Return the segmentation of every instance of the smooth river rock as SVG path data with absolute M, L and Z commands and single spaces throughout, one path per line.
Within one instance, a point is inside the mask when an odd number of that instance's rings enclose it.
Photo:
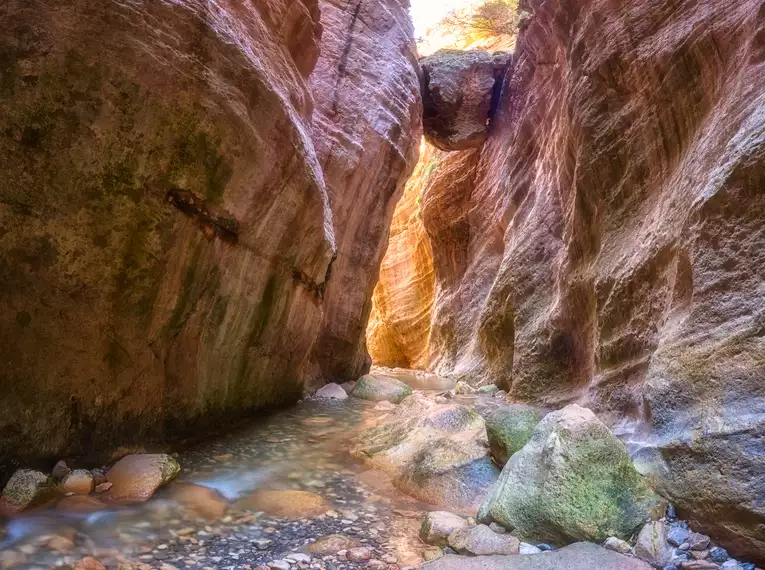
M 180 467 L 174 458 L 165 454 L 135 454 L 126 456 L 119 460 L 106 474 L 108 481 L 113 484 L 101 497 L 105 500 L 112 502 L 125 503 L 133 503 L 147 501 L 158 488 L 174 479 L 180 471 Z

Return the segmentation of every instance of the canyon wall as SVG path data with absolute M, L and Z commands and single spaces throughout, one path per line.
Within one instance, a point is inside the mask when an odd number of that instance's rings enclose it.
M 395 196 L 417 157 L 420 110 L 411 27 L 403 3 L 382 0 L 346 12 L 315 0 L 269 0 L 258 3 L 150 0 L 89 2 L 84 0 L 11 0 L 0 5 L 0 308 L 0 416 L 0 458 L 82 453 L 189 432 L 198 434 L 255 410 L 294 401 L 301 395 L 312 352 L 323 326 L 356 346 L 364 328 L 364 310 L 326 311 L 345 286 L 329 287 L 333 279 L 359 279 L 347 293 L 355 302 L 376 278 L 378 258 L 372 253 L 351 273 L 342 268 L 357 247 L 381 251 Z M 366 122 L 346 100 L 356 98 L 363 89 Z M 371 57 L 385 57 L 388 67 L 371 71 Z M 352 195 L 362 185 L 366 195 Z
M 639 464 L 684 516 L 738 554 L 762 560 L 765 542 L 765 263 L 765 7 L 760 0 L 734 2 L 649 0 L 639 2 L 530 0 L 521 4 L 523 18 L 512 70 L 507 76 L 488 140 L 478 149 L 442 159 L 423 191 L 421 217 L 431 240 L 437 284 L 430 341 L 433 367 L 440 373 L 457 375 L 477 384 L 495 382 L 508 391 L 510 399 L 559 406 L 575 401 L 591 407 L 626 439 Z
M 312 377 L 320 384 L 330 380 L 354 380 L 369 370 L 370 362 L 366 347 L 366 327 L 371 309 L 371 300 L 388 237 L 388 233 L 395 206 L 417 161 L 422 130 L 422 113 L 416 54 L 412 44 L 413 30 L 406 7 L 395 0 L 370 2 L 358 0 L 350 4 L 337 0 L 321 2 L 322 22 L 324 26 L 319 62 L 310 80 L 317 104 L 313 129 L 317 153 L 322 167 L 335 223 L 337 255 L 325 293 L 323 326 L 313 354 Z
M 418 163 L 406 185 L 404 193 L 396 207 L 391 225 L 388 245 L 380 270 L 379 280 L 374 290 L 372 311 L 367 329 L 367 344 L 370 356 L 374 362 L 387 366 L 420 369 L 428 368 L 430 358 L 429 342 L 434 294 L 433 254 L 429 238 L 422 224 L 420 198 L 424 187 L 437 166 L 440 151 L 423 142 Z

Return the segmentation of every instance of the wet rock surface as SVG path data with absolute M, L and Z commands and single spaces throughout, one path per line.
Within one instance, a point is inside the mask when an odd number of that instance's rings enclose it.
M 399 380 L 381 375 L 367 374 L 357 380 L 353 392 L 353 397 L 373 401 L 388 401 L 395 404 L 399 404 L 406 398 L 412 394 L 412 390 L 409 385 Z

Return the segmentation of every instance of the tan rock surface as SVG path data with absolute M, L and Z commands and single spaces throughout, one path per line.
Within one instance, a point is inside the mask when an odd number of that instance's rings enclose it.
M 0 425 L 15 425 L 13 437 L 2 437 L 0 452 L 50 454 L 80 450 L 80 442 L 103 446 L 182 431 L 256 408 L 285 402 L 300 395 L 300 376 L 322 320 L 318 294 L 335 251 L 328 200 L 310 137 L 311 95 L 304 75 L 314 67 L 320 28 L 316 3 L 269 0 L 257 4 L 222 1 L 151 2 L 9 1 L 0 14 L 0 34 L 5 72 L 0 97 L 0 130 L 11 134 L 0 139 L 0 165 L 5 182 L 0 190 L 0 315 L 0 341 L 7 359 L 1 378 Z
M 283 517 L 291 519 L 297 519 L 317 516 L 325 513 L 330 509 L 330 505 L 319 495 L 305 491 L 293 490 L 257 490 L 236 502 L 237 507 L 261 511 L 273 516 Z
M 420 158 L 393 215 L 387 249 L 380 270 L 379 279 L 372 298 L 372 311 L 367 329 L 367 347 L 373 362 L 378 365 L 408 368 L 426 368 L 429 363 L 429 336 L 434 296 L 434 281 L 432 253 L 430 242 L 421 220 L 420 203 L 422 190 L 437 163 L 439 151 L 424 142 L 421 147 Z
M 180 471 L 180 467 L 174 459 L 164 454 L 138 454 L 127 456 L 119 460 L 107 473 L 108 482 L 112 483 L 112 487 L 100 496 L 107 501 L 121 503 L 129 503 L 142 502 L 150 498 L 159 487 L 174 479 Z

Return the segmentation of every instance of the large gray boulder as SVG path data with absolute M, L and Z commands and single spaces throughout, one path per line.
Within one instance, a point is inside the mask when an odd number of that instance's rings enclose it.
M 360 433 L 351 450 L 352 455 L 389 474 L 397 488 L 414 497 L 434 505 L 455 509 L 476 510 L 500 474 L 490 460 L 484 422 L 479 414 L 461 405 L 439 405 L 418 393 L 404 400 L 399 407 L 388 415 L 383 423 Z
M 426 140 L 438 148 L 447 151 L 462 150 L 479 146 L 486 140 L 496 78 L 503 75 L 510 57 L 497 58 L 485 51 L 471 50 L 440 50 L 432 55 L 422 59 L 420 63 L 423 71 L 423 123 Z
M 563 409 L 549 414 L 540 422 L 531 439 L 504 467 L 498 484 L 481 509 L 481 520 L 493 520 L 514 531 L 520 538 L 562 544 L 580 541 L 602 542 L 610 536 L 628 539 L 650 518 L 661 502 L 634 467 L 624 446 L 590 410 L 572 404 Z
M 366 400 L 375 401 L 388 401 L 397 404 L 412 394 L 411 388 L 405 383 L 395 379 L 386 377 L 368 374 L 359 378 L 356 383 L 353 393 L 354 397 Z
M 556 551 L 530 555 L 518 556 L 482 556 L 472 557 L 449 555 L 423 565 L 423 570 L 651 570 L 651 566 L 642 561 L 613 552 L 591 543 L 576 543 Z

